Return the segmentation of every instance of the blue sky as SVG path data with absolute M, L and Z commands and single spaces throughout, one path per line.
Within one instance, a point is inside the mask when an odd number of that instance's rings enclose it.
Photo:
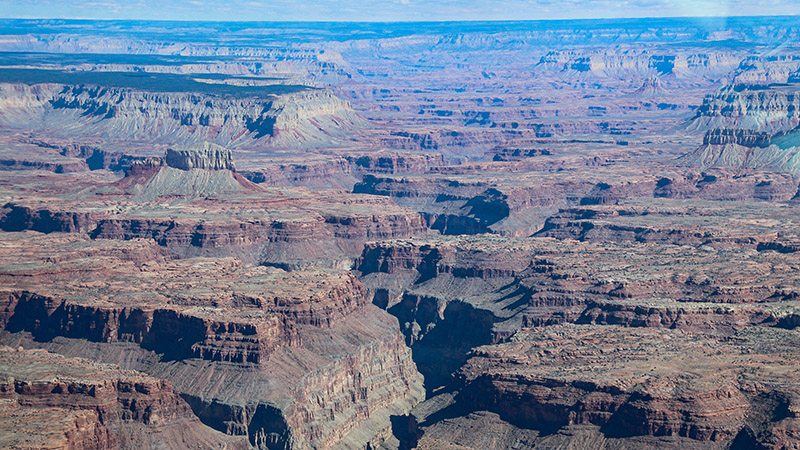
M 571 18 L 694 16 L 759 15 L 800 15 L 800 0 L 226 0 L 0 0 L 0 17 L 43 18 L 163 19 L 168 20 L 213 20 L 314 21 L 371 21 L 524 20 Z

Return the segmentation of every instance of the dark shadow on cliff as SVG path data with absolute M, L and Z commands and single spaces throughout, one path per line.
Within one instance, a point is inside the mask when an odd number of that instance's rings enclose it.
M 219 402 L 215 400 L 208 401 L 199 397 L 182 393 L 181 397 L 187 402 L 196 416 L 206 425 L 217 430 L 230 435 L 247 435 L 250 443 L 254 448 L 270 450 L 289 450 L 293 448 L 293 437 L 281 410 L 270 405 L 262 404 L 247 406 L 232 405 Z
M 436 389 L 449 383 L 452 374 L 467 361 L 469 353 L 473 348 L 492 343 L 492 327 L 496 317 L 489 311 L 475 309 L 472 305 L 461 301 L 450 301 L 440 317 L 437 309 L 438 299 L 406 295 L 400 303 L 387 310 L 398 319 L 412 351 L 412 357 L 424 379 L 425 388 L 428 396 Z

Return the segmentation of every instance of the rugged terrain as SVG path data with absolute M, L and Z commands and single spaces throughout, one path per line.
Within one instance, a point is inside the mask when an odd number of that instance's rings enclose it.
M 145 374 L 79 358 L 68 358 L 41 350 L 1 347 L 0 371 L 2 382 L 2 432 L 0 436 L 4 448 L 57 448 L 98 449 L 167 446 L 171 448 L 186 448 L 193 447 L 239 449 L 248 448 L 244 439 L 229 436 L 205 426 L 193 415 L 189 406 L 166 381 L 155 379 Z
M 499 449 L 800 449 L 800 263 L 799 19 L 788 17 L 758 18 L 387 24 L 210 24 L 200 27 L 152 22 L 0 22 L 0 378 L 0 446 L 12 448 Z

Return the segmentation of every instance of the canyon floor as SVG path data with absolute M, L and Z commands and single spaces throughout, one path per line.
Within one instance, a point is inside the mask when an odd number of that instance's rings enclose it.
M 0 20 L 0 447 L 15 449 L 256 449 L 263 450 L 558 449 L 800 449 L 800 17 L 437 23 L 203 23 Z

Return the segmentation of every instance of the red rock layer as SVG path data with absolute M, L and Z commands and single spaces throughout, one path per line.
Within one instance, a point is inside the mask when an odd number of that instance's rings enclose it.
M 130 433 L 135 430 L 138 440 L 145 445 L 159 444 L 171 448 L 183 448 L 196 445 L 229 448 L 247 448 L 244 440 L 226 436 L 201 424 L 186 404 L 168 383 L 137 372 L 121 370 L 115 367 L 77 358 L 67 358 L 40 350 L 17 350 L 5 347 L 0 349 L 0 398 L 4 401 L 0 421 L 4 436 L 9 433 L 17 436 L 2 438 L 13 448 L 24 447 L 22 436 L 28 435 L 43 448 L 77 448 L 98 449 L 135 447 L 128 440 Z M 49 424 L 55 425 L 56 429 L 44 431 Z

